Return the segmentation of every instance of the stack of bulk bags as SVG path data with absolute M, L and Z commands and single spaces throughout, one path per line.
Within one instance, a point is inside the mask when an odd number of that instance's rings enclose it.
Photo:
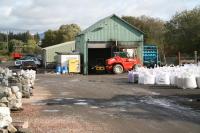
M 166 85 L 177 86 L 178 88 L 189 89 L 200 88 L 200 65 L 190 64 L 186 64 L 188 65 L 180 66 L 175 66 L 171 67 L 171 66 L 158 67 L 153 69 L 143 68 L 137 68 L 137 70 L 129 72 L 128 76 L 129 78 L 129 82 L 134 82 L 134 74 L 137 73 L 138 77 L 138 83 L 141 84 L 149 84 Z

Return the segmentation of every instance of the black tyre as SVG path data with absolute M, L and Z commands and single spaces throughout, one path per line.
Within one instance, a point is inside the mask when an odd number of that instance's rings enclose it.
M 124 72 L 123 66 L 119 64 L 116 64 L 113 68 L 113 72 L 116 74 L 120 74 Z

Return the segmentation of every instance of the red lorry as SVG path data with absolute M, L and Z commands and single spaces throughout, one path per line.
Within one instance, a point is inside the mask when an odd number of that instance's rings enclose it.
M 22 58 L 24 56 L 22 54 L 17 52 L 13 52 L 11 55 L 14 60 Z
M 141 66 L 141 62 L 139 58 L 136 57 L 132 58 L 134 57 L 129 57 L 127 52 L 115 52 L 114 54 L 116 55 L 112 58 L 107 59 L 106 62 L 106 70 L 109 72 L 114 72 L 116 74 L 120 74 L 124 72 L 124 71 L 128 71 L 133 69 L 137 66 Z

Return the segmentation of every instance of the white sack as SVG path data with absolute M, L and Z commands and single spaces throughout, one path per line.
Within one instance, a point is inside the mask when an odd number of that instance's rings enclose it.
M 155 84 L 155 76 L 150 74 L 144 74 L 144 84 L 148 84 L 151 85 Z
M 183 85 L 183 89 L 193 89 L 197 88 L 197 85 L 195 76 L 191 75 L 193 76 L 187 77 L 185 77 L 184 80 Z
M 163 73 L 156 76 L 156 84 L 161 85 L 170 85 L 170 79 L 168 74 L 167 73 Z

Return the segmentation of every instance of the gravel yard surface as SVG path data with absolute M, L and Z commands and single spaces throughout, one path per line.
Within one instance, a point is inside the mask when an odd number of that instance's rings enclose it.
M 127 74 L 117 75 L 91 75 L 87 76 L 79 75 L 66 75 L 44 74 L 38 74 L 37 76 L 35 88 L 33 91 L 34 96 L 29 99 L 23 99 L 23 106 L 24 110 L 22 112 L 12 113 L 13 121 L 29 121 L 29 131 L 32 133 L 147 133 L 193 133 L 200 133 L 200 89 L 190 90 L 184 90 L 171 87 L 149 86 L 141 86 L 127 83 Z

